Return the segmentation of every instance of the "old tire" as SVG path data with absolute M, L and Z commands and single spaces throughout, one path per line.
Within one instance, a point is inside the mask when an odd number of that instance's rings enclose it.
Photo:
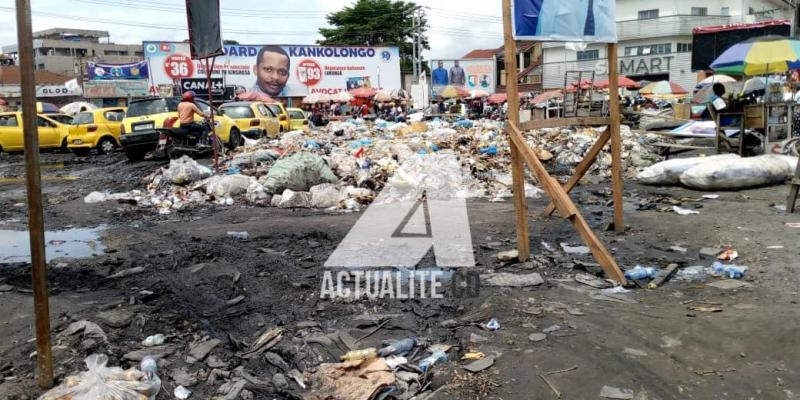
M 91 150 L 92 149 L 84 148 L 74 148 L 70 150 L 77 156 L 80 157 L 85 157 L 89 155 Z
M 116 148 L 116 142 L 112 138 L 108 137 L 103 137 L 98 143 L 97 148 L 97 153 L 101 155 L 106 154 L 113 152 Z
M 142 149 L 126 149 L 125 151 L 126 157 L 127 157 L 129 161 L 142 161 L 147 153 L 147 151 Z
M 231 130 L 229 137 L 228 146 L 228 150 L 233 150 L 239 146 L 242 141 L 241 136 L 238 130 L 235 129 Z

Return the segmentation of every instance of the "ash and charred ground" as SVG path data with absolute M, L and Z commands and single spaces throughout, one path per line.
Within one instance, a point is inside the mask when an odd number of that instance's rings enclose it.
M 122 356 L 141 347 L 142 338 L 157 333 L 167 334 L 170 354 L 161 361 L 162 399 L 172 398 L 175 371 L 183 370 L 198 377 L 192 398 L 211 398 L 225 380 L 207 383 L 211 363 L 186 360 L 190 344 L 212 337 L 222 341 L 211 353 L 220 370 L 233 371 L 241 365 L 250 376 L 269 383 L 279 369 L 262 358 L 242 360 L 236 353 L 270 327 L 285 328 L 283 340 L 273 349 L 292 367 L 306 372 L 322 362 L 332 362 L 346 350 L 336 334 L 342 331 L 357 339 L 371 332 L 387 318 L 391 320 L 355 347 L 379 346 L 381 340 L 413 336 L 455 346 L 447 364 L 437 368 L 429 392 L 437 389 L 434 399 L 555 399 L 549 383 L 567 399 L 598 398 L 603 385 L 633 390 L 637 399 L 794 399 L 800 394 L 800 308 L 797 304 L 800 230 L 786 227 L 785 222 L 800 222 L 800 215 L 787 215 L 771 205 L 785 203 L 786 186 L 720 193 L 720 199 L 686 203 L 684 207 L 698 207 L 699 215 L 684 216 L 657 211 L 672 206 L 667 199 L 698 198 L 703 192 L 626 184 L 626 234 L 604 231 L 612 216 L 607 185 L 581 186 L 572 197 L 622 266 L 710 265 L 713 260 L 699 258 L 699 248 L 733 246 L 740 254 L 737 264 L 750 266 L 744 279 L 751 286 L 733 290 L 716 289 L 698 281 L 672 280 L 656 290 L 636 289 L 622 302 L 600 297 L 595 290 L 572 279 L 584 269 L 595 272 L 590 259 L 564 255 L 558 243 L 582 244 L 568 221 L 539 215 L 547 199 L 529 200 L 532 248 L 535 262 L 501 267 L 500 272 L 540 272 L 547 282 L 540 286 L 524 289 L 482 287 L 478 297 L 344 302 L 319 299 L 323 263 L 361 214 L 355 213 L 333 215 L 318 211 L 211 205 L 165 216 L 118 203 L 84 204 L 83 197 L 93 190 L 123 191 L 143 187 L 142 178 L 160 165 L 160 161 L 130 163 L 117 155 L 76 159 L 70 154 L 46 153 L 42 155 L 47 229 L 108 225 L 103 237 L 106 253 L 94 258 L 52 260 L 49 265 L 50 306 L 55 356 L 57 379 L 84 369 L 83 358 L 98 351 L 109 354 L 111 365 L 134 366 Z M 0 279 L 15 289 L 0 294 L 0 375 L 0 398 L 35 399 L 33 310 L 28 265 L 0 265 Z M 496 252 L 513 248 L 515 233 L 513 204 L 470 199 L 468 209 L 478 271 L 498 269 Z M 25 226 L 24 162 L 20 155 L 3 155 L 0 164 L 0 218 L 6 230 Z M 57 337 L 71 322 L 84 319 L 101 324 L 109 341 Z M 496 357 L 494 366 L 476 375 L 462 370 L 460 356 L 471 349 Z M 256 398 L 298 398 L 305 394 L 293 382 L 285 391 L 268 384 L 248 384 Z M 121 313 L 124 327 L 111 327 L 98 314 Z M 112 280 L 107 276 L 132 267 L 145 267 L 142 273 Z M 559 325 L 544 341 L 530 342 L 528 335 Z M 249 231 L 247 243 L 228 239 L 227 231 Z M 502 327 L 493 333 L 478 326 L 494 316 Z M 454 318 L 466 324 L 446 329 L 440 322 Z M 636 210 L 643 204 L 665 198 L 654 209 Z M 470 343 L 472 332 L 488 339 L 484 342 Z M 721 312 L 695 311 L 689 307 L 719 308 Z M 675 245 L 688 249 L 684 254 L 669 249 Z M 540 242 L 545 241 L 556 250 L 548 251 Z M 245 300 L 227 305 L 239 295 Z

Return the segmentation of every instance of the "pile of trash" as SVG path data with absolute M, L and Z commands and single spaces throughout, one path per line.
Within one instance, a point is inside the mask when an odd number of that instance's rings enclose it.
M 798 158 L 789 156 L 770 154 L 747 158 L 743 158 L 735 154 L 723 154 L 706 157 L 698 157 L 668 160 L 651 166 L 641 171 L 637 176 L 639 182 L 652 185 L 675 185 L 680 184 L 689 188 L 701 190 L 735 190 L 767 185 L 784 183 L 793 173 L 798 163 Z
M 404 179 L 413 182 L 420 181 L 427 171 L 425 158 L 438 154 L 455 155 L 462 172 L 460 196 L 488 198 L 492 201 L 501 201 L 512 196 L 510 147 L 503 133 L 502 122 L 490 120 L 461 120 L 451 123 L 438 119 L 424 123 L 418 116 L 412 116 L 410 123 L 391 123 L 379 119 L 372 124 L 360 119 L 334 123 L 309 131 L 290 131 L 278 139 L 247 140 L 245 146 L 227 155 L 217 173 L 187 157 L 171 161 L 169 167 L 161 169 L 146 177 L 146 189 L 114 194 L 94 192 L 85 197 L 86 204 L 112 200 L 156 209 L 165 214 L 198 204 L 211 203 L 230 205 L 237 203 L 288 208 L 311 208 L 335 210 L 357 210 L 373 201 L 392 176 L 401 170 Z M 527 142 L 539 148 L 539 156 L 557 176 L 569 176 L 604 129 L 584 128 L 580 129 L 550 129 L 526 132 Z M 658 157 L 646 144 L 658 139 L 638 136 L 622 126 L 624 166 L 628 175 L 636 175 L 637 169 L 652 164 Z M 589 173 L 603 179 L 609 176 L 611 157 L 607 146 Z M 541 196 L 541 190 L 529 182 L 526 186 L 526 196 L 535 198 Z

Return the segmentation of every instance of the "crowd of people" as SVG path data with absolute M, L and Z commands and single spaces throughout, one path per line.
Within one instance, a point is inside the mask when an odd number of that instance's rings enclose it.
M 309 122 L 314 126 L 326 126 L 330 120 L 340 117 L 359 117 L 367 119 L 376 119 L 378 118 L 394 122 L 405 122 L 409 113 L 414 113 L 413 107 L 403 100 L 397 100 L 388 102 L 381 102 L 367 101 L 356 104 L 338 102 L 309 104 L 303 106 L 304 110 L 309 114 Z

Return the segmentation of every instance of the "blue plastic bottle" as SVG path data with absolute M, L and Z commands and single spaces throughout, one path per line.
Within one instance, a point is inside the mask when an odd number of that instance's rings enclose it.
M 430 356 L 424 359 L 419 362 L 418 367 L 423 373 L 428 371 L 432 366 L 438 363 L 444 362 L 447 360 L 447 356 L 445 352 L 440 350 L 435 352 Z
M 649 267 L 644 267 L 637 265 L 633 269 L 629 270 L 624 273 L 625 278 L 629 280 L 640 280 L 651 279 L 655 277 L 657 273 L 655 268 Z
M 391 345 L 381 348 L 378 352 L 379 357 L 385 357 L 391 355 L 397 355 L 406 353 L 413 349 L 416 344 L 416 338 L 406 338 L 408 339 L 403 339 L 396 342 Z

